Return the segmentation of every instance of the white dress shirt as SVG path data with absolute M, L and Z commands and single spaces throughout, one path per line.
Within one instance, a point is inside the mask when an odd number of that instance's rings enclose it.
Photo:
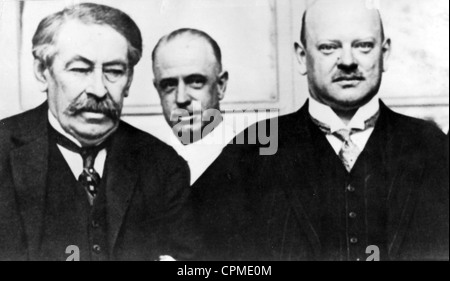
M 183 145 L 176 136 L 172 134 L 169 143 L 177 152 L 187 162 L 190 169 L 190 182 L 192 187 L 195 182 L 217 158 L 221 153 L 223 149 L 235 136 L 235 131 L 232 126 L 228 125 L 228 121 L 225 115 L 223 120 L 213 131 L 197 142 L 187 145 Z
M 337 155 L 338 155 L 344 143 L 337 137 L 332 134 L 337 131 L 344 129 L 348 130 L 355 129 L 359 129 L 363 131 L 353 133 L 350 138 L 356 146 L 362 151 L 363 151 L 374 129 L 373 127 L 365 130 L 365 122 L 376 114 L 379 110 L 379 101 L 378 97 L 375 97 L 362 107 L 360 107 L 347 126 L 344 123 L 330 107 L 319 102 L 312 98 L 309 99 L 309 114 L 315 119 L 329 126 L 330 126 L 331 134 L 325 136 Z
M 83 160 L 80 154 L 74 152 L 58 144 L 57 145 L 58 149 L 59 149 L 70 168 L 76 180 L 78 180 L 79 176 L 83 171 Z M 82 147 L 81 143 L 68 133 L 64 131 L 59 122 L 53 115 L 49 109 L 48 114 L 48 119 L 51 126 L 58 132 L 76 144 L 77 146 Z M 94 163 L 94 168 L 98 174 L 102 177 L 107 154 L 106 148 L 99 151 Z

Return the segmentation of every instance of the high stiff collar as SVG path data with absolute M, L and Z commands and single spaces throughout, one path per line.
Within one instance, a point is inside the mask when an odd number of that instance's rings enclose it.
M 40 244 L 43 226 L 47 187 L 47 183 L 49 172 L 48 165 L 49 161 L 48 110 L 47 102 L 42 105 L 8 121 L 14 125 L 11 137 L 12 141 L 16 146 L 10 153 L 10 163 L 12 178 L 14 184 L 20 212 L 25 230 L 25 238 L 28 244 L 28 256 L 31 260 L 40 258 Z M 150 151 L 146 160 L 149 164 L 157 161 L 150 156 L 158 153 L 152 147 L 153 142 L 142 133 L 122 121 L 111 142 L 111 147 L 105 169 L 108 173 L 105 190 L 108 201 L 107 208 L 109 229 L 108 233 L 109 251 L 112 253 L 124 221 L 139 178 L 140 169 L 136 169 L 136 165 L 140 163 L 139 158 L 143 150 Z M 148 188 L 161 188 L 156 185 L 149 184 Z
M 315 119 L 324 124 L 328 125 L 332 134 L 333 133 L 345 129 L 349 130 L 354 129 L 364 130 L 366 127 L 366 121 L 376 115 L 380 108 L 379 101 L 378 97 L 374 97 L 371 101 L 359 108 L 358 110 L 348 125 L 345 125 L 341 119 L 337 115 L 329 106 L 322 104 L 312 98 L 309 99 L 309 114 Z
M 51 127 L 57 132 L 69 140 L 74 143 L 79 147 L 82 147 L 82 144 L 75 138 L 71 135 L 66 132 L 62 127 L 59 122 L 54 116 L 51 112 L 52 111 L 48 110 L 48 120 Z
M 48 119 L 50 127 L 49 130 L 50 135 L 54 136 L 57 143 L 70 150 L 71 151 L 82 154 L 81 151 L 87 151 L 92 150 L 97 152 L 107 147 L 109 144 L 112 136 L 109 136 L 106 140 L 99 144 L 88 148 L 84 148 L 80 142 L 74 137 L 65 131 L 62 127 L 58 120 L 53 115 L 49 109 L 48 112 Z

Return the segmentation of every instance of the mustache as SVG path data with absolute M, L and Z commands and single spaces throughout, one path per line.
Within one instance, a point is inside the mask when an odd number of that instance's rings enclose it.
M 111 99 L 112 98 L 108 95 L 101 99 L 98 99 L 94 97 L 86 95 L 81 95 L 70 104 L 66 110 L 66 113 L 72 116 L 78 115 L 83 112 L 87 112 L 100 113 L 112 119 L 112 120 L 116 120 L 120 118 L 121 106 Z
M 190 106 L 182 107 L 178 106 L 178 107 L 171 110 L 171 115 L 185 115 L 187 114 L 188 116 L 201 115 L 201 114 L 203 110 L 200 108 L 193 108 Z
M 333 76 L 332 81 L 333 82 L 337 82 L 355 80 L 364 81 L 365 79 L 365 78 L 363 74 L 358 72 L 352 73 L 344 73 L 340 72 Z

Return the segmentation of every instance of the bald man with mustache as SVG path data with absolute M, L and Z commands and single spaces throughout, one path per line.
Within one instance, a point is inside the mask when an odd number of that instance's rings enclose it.
M 448 260 L 448 242 L 449 206 L 446 136 L 437 128 L 424 121 L 397 114 L 388 108 L 378 97 L 383 73 L 387 71 L 392 42 L 384 33 L 382 18 L 378 10 L 367 8 L 366 1 L 348 0 L 318 0 L 304 14 L 300 42 L 294 45 L 302 74 L 307 76 L 310 98 L 298 112 L 279 118 L 279 149 L 275 156 L 261 158 L 261 165 L 252 190 L 246 190 L 249 211 L 246 219 L 250 225 L 244 235 L 246 248 L 243 259 L 278 260 L 434 260 Z

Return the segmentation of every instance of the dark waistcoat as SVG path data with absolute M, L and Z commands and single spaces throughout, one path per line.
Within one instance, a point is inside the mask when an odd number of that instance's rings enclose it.
M 49 137 L 49 154 L 47 188 L 47 196 L 45 200 L 44 223 L 41 245 L 41 260 L 65 260 L 74 252 L 66 251 L 67 247 L 72 245 L 78 247 L 80 256 L 80 260 L 108 260 L 106 227 L 106 200 L 104 184 L 106 181 L 106 169 L 100 185 L 98 194 L 95 199 L 93 206 L 90 205 L 86 191 L 82 185 L 77 181 L 61 153 L 52 137 Z
M 317 225 L 318 235 L 322 245 L 322 251 L 320 259 L 333 260 L 364 260 L 370 255 L 366 254 L 366 247 L 373 245 L 380 249 L 381 257 L 384 261 L 387 250 L 387 237 L 386 233 L 387 225 L 386 205 L 387 201 L 387 188 L 384 182 L 386 176 L 382 160 L 383 154 L 381 149 L 383 142 L 383 135 L 372 135 L 350 173 L 346 171 L 341 161 L 327 140 L 324 134 L 310 124 L 311 136 L 317 140 L 314 153 L 314 165 L 324 174 L 319 185 L 315 209 L 318 216 L 316 221 Z

